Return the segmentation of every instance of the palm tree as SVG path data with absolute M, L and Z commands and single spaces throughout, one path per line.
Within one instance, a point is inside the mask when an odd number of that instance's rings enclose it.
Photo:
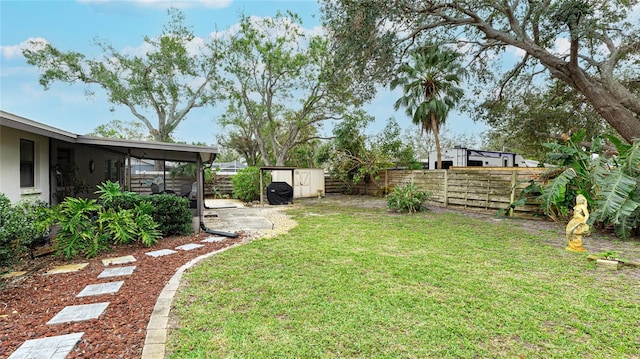
M 392 80 L 391 85 L 392 90 L 401 85 L 405 94 L 395 102 L 393 109 L 397 110 L 401 107 L 406 108 L 406 114 L 411 117 L 414 124 L 421 126 L 421 130 L 427 133 L 433 132 L 435 141 L 437 154 L 437 169 L 442 169 L 442 163 L 439 133 L 440 127 L 445 121 L 450 110 L 456 106 L 465 93 L 459 86 L 460 82 L 467 76 L 467 70 L 459 63 L 460 54 L 452 50 L 445 48 L 438 49 L 435 45 L 416 50 L 411 57 L 413 65 L 405 63 L 399 69 L 396 78 Z

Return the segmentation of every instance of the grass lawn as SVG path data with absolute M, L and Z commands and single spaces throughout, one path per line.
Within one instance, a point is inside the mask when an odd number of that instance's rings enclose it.
M 640 353 L 640 285 L 635 277 L 622 272 L 599 272 L 583 255 L 570 253 L 557 246 L 549 245 L 549 239 L 559 237 L 555 231 L 536 234 L 518 227 L 517 221 L 494 221 L 452 213 L 390 214 L 384 209 L 360 208 L 319 203 L 291 211 L 299 225 L 287 234 L 275 238 L 259 240 L 212 257 L 185 273 L 184 285 L 175 299 L 172 312 L 179 325 L 169 333 L 167 353 L 170 358 L 512 358 L 637 358 Z

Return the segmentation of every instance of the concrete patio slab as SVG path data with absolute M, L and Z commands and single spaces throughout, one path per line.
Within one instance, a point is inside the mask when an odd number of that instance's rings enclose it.
M 117 292 L 121 287 L 124 283 L 124 281 L 116 281 L 118 282 L 113 282 L 97 284 L 89 285 L 84 288 L 76 297 L 94 296 L 106 294 L 113 294 Z
M 205 217 L 203 220 L 206 227 L 213 230 L 218 230 L 227 232 L 246 231 L 250 231 L 248 232 L 269 230 L 273 229 L 273 223 L 268 220 L 257 212 L 255 208 L 247 207 L 239 207 L 237 208 L 224 208 L 213 210 L 205 210 L 205 213 L 215 212 L 218 216 L 214 217 Z
M 174 249 L 187 251 L 203 247 L 205 246 L 201 244 L 189 243 L 191 244 L 187 244 L 176 247 L 176 248 Z
M 158 257 L 168 255 L 175 253 L 177 253 L 176 251 L 169 249 L 161 249 L 163 250 L 159 250 L 145 253 L 147 255 L 154 257 Z
M 84 321 L 98 318 L 108 306 L 109 302 L 101 302 L 103 303 L 88 304 L 84 305 L 68 306 L 64 308 L 50 320 L 46 324 L 50 325 L 63 323 Z
M 59 274 L 75 272 L 80 270 L 86 267 L 89 263 L 81 263 L 77 264 L 72 264 L 60 266 L 57 266 L 53 268 L 44 274 L 50 275 L 53 274 Z
M 103 271 L 99 276 L 98 274 L 98 278 L 104 278 L 122 276 L 130 276 L 133 272 L 135 270 L 136 266 L 128 266 L 126 267 L 120 267 L 108 268 Z
M 136 261 L 135 257 L 131 255 L 127 255 L 129 256 L 126 256 L 110 258 L 103 259 L 102 262 L 104 266 L 115 265 L 131 263 Z
M 75 333 L 57 336 L 35 339 L 26 341 L 14 352 L 7 359 L 25 359 L 29 358 L 48 359 L 64 359 L 74 347 L 84 334 L 84 332 Z

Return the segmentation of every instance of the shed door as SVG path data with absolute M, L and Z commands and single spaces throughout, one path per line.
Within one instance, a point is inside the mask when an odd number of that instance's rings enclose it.
M 295 170 L 295 176 L 296 186 L 294 186 L 294 197 L 300 198 L 309 197 L 311 196 L 310 175 L 309 170 Z

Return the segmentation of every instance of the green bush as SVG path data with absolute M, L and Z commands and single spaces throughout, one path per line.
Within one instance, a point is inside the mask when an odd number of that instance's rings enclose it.
M 50 213 L 60 226 L 55 242 L 57 253 L 68 258 L 72 258 L 82 254 L 89 258 L 95 256 L 100 252 L 114 245 L 131 243 L 137 240 L 148 246 L 154 244 L 163 235 L 159 228 L 159 224 L 154 218 L 154 214 L 163 220 L 176 220 L 180 218 L 175 216 L 176 210 L 169 211 L 167 216 L 155 212 L 156 208 L 150 202 L 158 196 L 147 197 L 141 196 L 135 193 L 122 191 L 118 183 L 109 181 L 98 186 L 99 200 L 82 199 L 69 197 L 57 208 L 51 209 Z M 166 201 L 167 205 L 161 208 L 181 207 L 174 201 Z M 189 211 L 188 202 L 181 205 Z M 189 229 L 191 220 L 189 215 Z M 165 197 L 178 197 L 172 196 L 161 196 Z
M 234 197 L 245 202 L 249 202 L 259 200 L 261 192 L 260 185 L 260 169 L 257 167 L 247 167 L 247 168 L 240 170 L 236 175 L 232 177 L 233 187 L 234 187 L 233 192 Z M 263 184 L 262 193 L 264 193 L 267 184 L 271 183 L 271 174 L 265 173 L 263 180 Z
M 145 197 L 153 208 L 152 216 L 154 220 L 158 225 L 158 229 L 162 232 L 163 236 L 180 235 L 186 235 L 192 232 L 191 224 L 193 215 L 190 208 L 189 199 L 168 194 L 164 195 L 154 195 L 147 198 Z
M 8 266 L 17 263 L 23 254 L 29 250 L 33 243 L 43 238 L 46 234 L 47 229 L 46 222 L 47 214 L 45 210 L 46 203 L 39 201 L 24 201 L 12 206 L 10 201 L 4 194 L 0 193 L 0 266 Z
M 414 183 L 408 183 L 395 187 L 387 196 L 387 200 L 388 208 L 396 212 L 406 212 L 413 213 L 427 210 L 424 201 L 427 201 L 430 196 L 426 191 L 421 191 Z
M 118 183 L 107 181 L 98 187 L 96 194 L 100 194 L 99 202 L 107 209 L 111 208 L 118 211 L 131 210 L 134 232 L 136 237 L 146 245 L 150 245 L 156 242 L 155 238 L 159 237 L 158 232 L 165 236 L 178 235 L 183 235 L 191 233 L 192 216 L 188 200 L 172 195 L 163 195 L 143 196 L 132 192 L 122 191 Z M 113 220 L 127 221 L 125 213 L 119 216 L 112 216 Z M 128 236 L 123 233 L 122 241 Z
M 60 228 L 57 234 L 55 241 L 56 252 L 68 259 L 75 257 L 81 254 L 91 257 L 95 256 L 101 251 L 108 248 L 109 244 L 109 239 L 106 233 L 100 229 L 96 222 L 99 212 L 103 208 L 95 200 L 79 198 L 67 197 L 57 208 L 52 209 L 51 215 L 55 217 Z M 104 223 L 98 221 L 98 225 Z

